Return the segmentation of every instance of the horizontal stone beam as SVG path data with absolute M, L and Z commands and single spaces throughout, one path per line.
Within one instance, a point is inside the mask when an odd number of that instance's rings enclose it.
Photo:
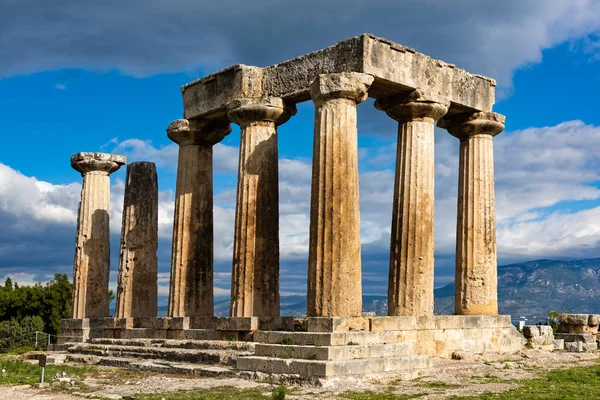
M 225 116 L 227 102 L 239 97 L 280 97 L 291 102 L 309 101 L 309 85 L 320 73 L 359 72 L 373 75 L 375 80 L 369 92 L 370 97 L 378 98 L 419 89 L 424 93 L 444 98 L 451 102 L 449 114 L 471 111 L 491 111 L 495 100 L 495 80 L 470 73 L 453 65 L 432 58 L 407 47 L 368 34 L 364 34 L 343 41 L 333 46 L 278 64 L 263 68 L 241 65 L 236 65 L 194 81 L 182 87 L 185 118 L 220 118 Z

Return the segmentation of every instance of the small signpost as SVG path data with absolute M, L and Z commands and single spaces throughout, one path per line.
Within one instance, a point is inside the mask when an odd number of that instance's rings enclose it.
M 44 380 L 45 370 L 47 359 L 47 355 L 45 354 L 41 354 L 39 360 L 39 364 L 42 369 L 41 372 L 41 379 L 40 384 L 42 385 L 44 384 Z

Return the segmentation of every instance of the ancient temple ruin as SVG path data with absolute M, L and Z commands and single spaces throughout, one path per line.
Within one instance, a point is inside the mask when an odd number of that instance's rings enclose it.
M 495 81 L 463 70 L 387 40 L 365 34 L 341 42 L 337 45 L 266 68 L 236 65 L 183 86 L 184 119 L 171 122 L 166 134 L 179 145 L 168 318 L 119 312 L 116 318 L 108 317 L 107 283 L 82 280 L 76 273 L 74 303 L 79 311 L 62 323 L 63 342 L 85 342 L 72 347 L 71 352 L 91 354 L 88 342 L 112 346 L 118 355 L 133 340 L 151 339 L 169 348 L 212 340 L 231 341 L 240 352 L 226 362 L 235 371 L 319 379 L 427 369 L 433 356 L 449 357 L 456 352 L 512 352 L 520 349 L 524 341 L 506 316 L 497 316 L 496 235 L 493 156 L 493 137 L 504 129 L 504 116 L 493 112 Z M 399 123 L 389 270 L 388 317 L 362 317 L 362 306 L 357 117 L 356 106 L 368 97 L 376 98 L 375 107 Z M 297 102 L 314 101 L 315 109 L 306 320 L 280 316 L 279 295 L 279 208 L 277 127 L 294 117 Z M 434 248 L 434 132 L 435 124 L 460 140 L 457 230 L 455 316 L 433 316 Z M 230 317 L 214 317 L 213 282 L 213 146 L 229 134 L 231 121 L 241 127 L 232 275 Z M 105 182 L 90 192 L 84 180 L 79 227 L 94 226 L 92 207 L 82 206 L 108 190 Z M 105 253 L 85 252 L 87 276 L 106 274 Z M 126 300 L 137 297 L 135 284 L 124 285 L 119 278 L 120 307 L 131 309 Z M 111 168 L 101 167 L 103 178 L 125 161 L 116 156 L 94 154 L 95 159 L 112 159 Z M 88 306 L 91 292 L 94 298 L 107 297 L 93 306 Z M 156 231 L 146 230 L 149 242 L 156 240 Z M 108 236 L 103 229 L 101 237 L 108 249 Z M 75 271 L 83 268 L 76 254 Z M 107 202 L 93 208 L 107 211 Z M 125 276 L 122 262 L 118 274 Z

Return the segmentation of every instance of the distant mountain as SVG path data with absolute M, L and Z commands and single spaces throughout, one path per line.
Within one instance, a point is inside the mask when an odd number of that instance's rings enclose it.
M 514 320 L 524 317 L 532 321 L 544 321 L 550 310 L 568 310 L 579 313 L 600 313 L 600 258 L 569 261 L 539 260 L 500 266 L 498 268 L 498 284 L 499 310 L 501 314 L 510 314 Z M 434 291 L 435 301 L 435 313 L 439 315 L 452 314 L 454 310 L 454 282 Z M 281 315 L 301 317 L 306 314 L 306 298 L 302 296 L 286 296 L 281 298 Z M 387 297 L 364 295 L 363 300 L 363 311 L 383 315 L 387 315 Z M 227 316 L 229 311 L 229 299 L 215 303 L 215 315 Z M 166 315 L 166 306 L 159 307 L 159 314 Z

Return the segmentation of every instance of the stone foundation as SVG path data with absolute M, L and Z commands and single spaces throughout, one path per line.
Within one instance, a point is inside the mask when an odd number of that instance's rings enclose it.
M 269 318 L 243 317 L 104 318 L 90 319 L 66 319 L 61 322 L 61 343 L 74 342 L 86 342 L 98 339 L 142 339 L 215 341 L 246 341 L 255 343 L 254 353 L 246 354 L 237 358 L 235 364 L 236 370 L 296 377 L 300 379 L 327 379 L 346 376 L 362 376 L 392 372 L 413 372 L 417 377 L 422 370 L 431 367 L 432 357 L 451 358 L 454 352 L 477 354 L 486 352 L 503 353 L 513 353 L 521 350 L 525 340 L 511 323 L 509 316 L 431 316 L 426 317 L 369 317 L 337 318 L 319 317 L 300 319 L 289 317 L 275 317 Z

